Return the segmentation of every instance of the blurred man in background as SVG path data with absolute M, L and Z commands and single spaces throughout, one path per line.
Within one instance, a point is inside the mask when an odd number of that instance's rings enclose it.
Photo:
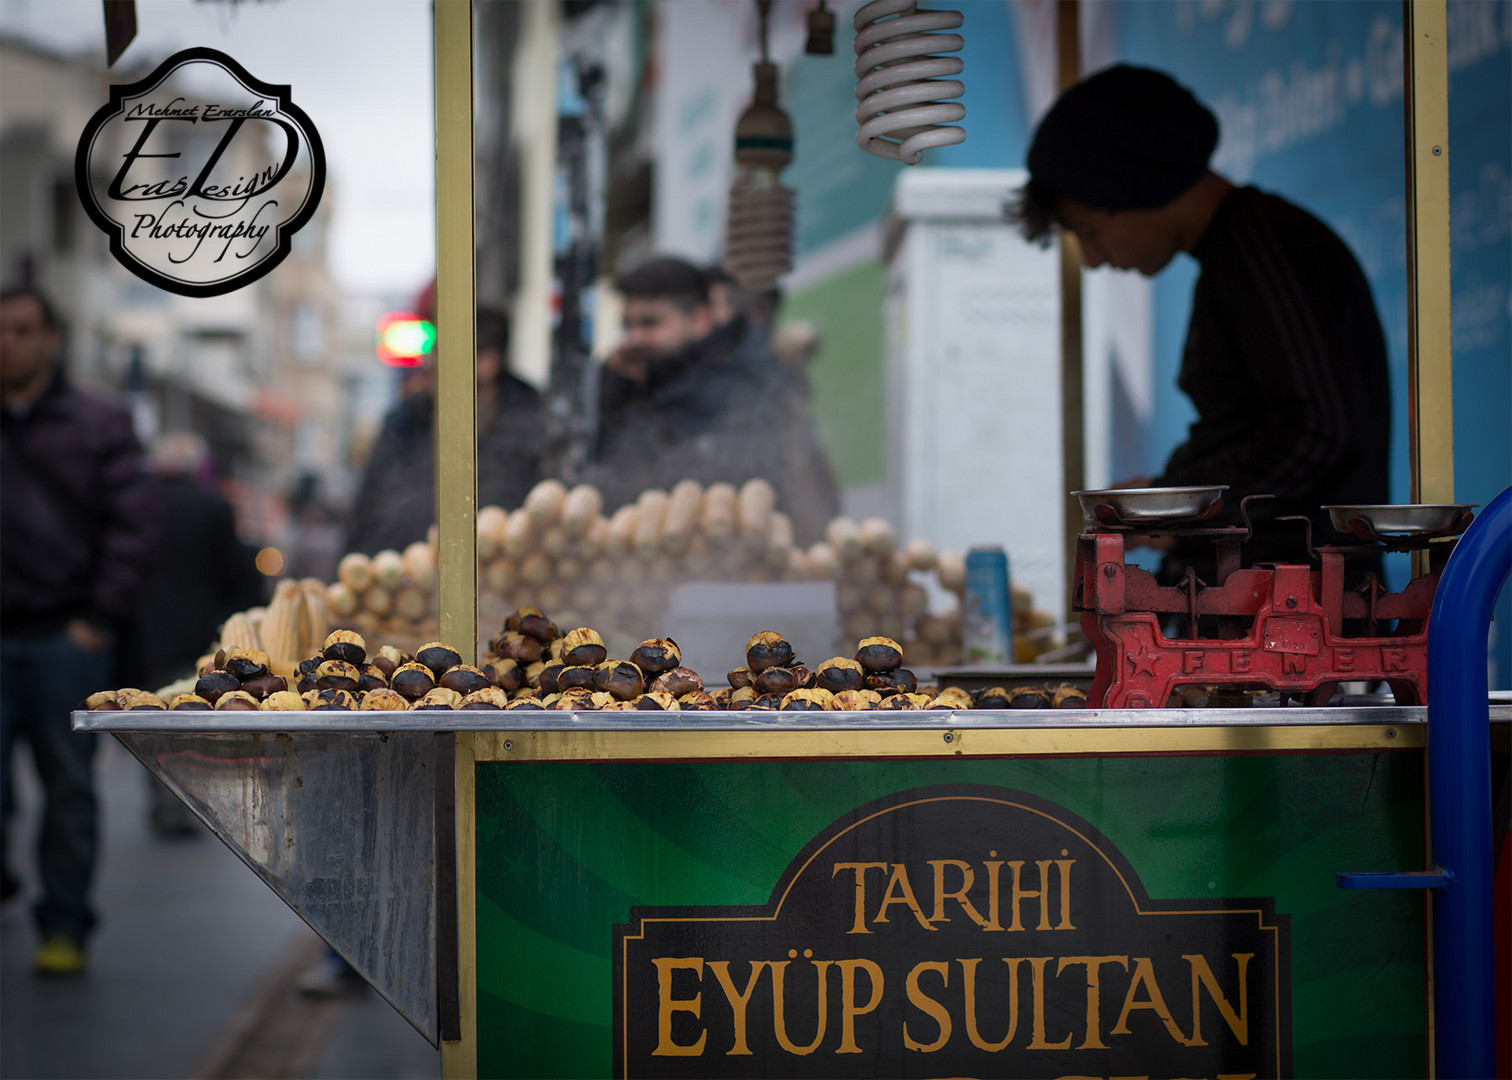
M 0 291 L 0 781 L 6 820 L 13 805 L 11 754 L 18 737 L 28 742 L 45 797 L 37 854 L 43 895 L 32 910 L 43 942 L 33 961 L 38 974 L 68 976 L 84 971 L 86 942 L 96 920 L 89 897 L 97 855 L 97 813 L 92 768 L 95 736 L 71 730 L 70 713 L 92 692 L 120 685 L 113 664 L 118 637 L 129 623 L 138 588 L 151 556 L 158 519 L 157 495 L 125 406 L 72 384 L 60 366 L 61 328 L 50 301 L 36 289 L 25 287 Z M 20 889 L 0 851 L 6 893 Z
M 434 367 L 430 367 L 424 387 L 404 397 L 386 417 L 367 464 L 348 521 L 344 550 L 371 554 L 384 549 L 400 550 L 414 541 L 423 540 L 436 517 Z M 478 463 L 478 506 L 495 505 L 510 509 L 517 508 L 540 477 L 542 419 L 539 393 L 506 369 L 510 328 L 506 315 L 495 309 L 481 306 L 477 312 L 476 338 Z M 446 348 L 443 330 L 438 347 Z
M 711 304 L 709 274 L 684 261 L 666 257 L 652 259 L 617 279 L 616 286 L 624 297 L 624 337 L 621 347 L 606 360 L 600 379 L 598 444 L 585 478 L 604 494 L 606 513 L 633 501 L 647 488 L 670 489 L 682 479 L 739 484 L 761 476 L 775 485 L 778 509 L 790 516 L 798 543 L 819 540 L 828 521 L 839 512 L 838 490 L 807 413 L 805 385 L 779 364 L 763 331 L 734 303 Z

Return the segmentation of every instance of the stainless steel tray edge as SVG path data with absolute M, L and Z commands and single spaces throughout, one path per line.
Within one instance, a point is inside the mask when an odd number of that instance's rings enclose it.
M 348 734 L 381 734 L 399 731 L 448 732 L 569 730 L 586 731 L 665 730 L 749 731 L 756 730 L 929 730 L 950 728 L 1157 727 L 1202 726 L 1277 726 L 1335 724 L 1426 724 L 1428 710 L 1423 706 L 1368 705 L 1327 707 L 1146 709 L 948 710 L 842 712 L 559 712 L 552 710 L 502 710 L 402 712 L 365 711 L 174 713 L 152 710 L 74 712 L 74 730 L 113 732 Z M 1512 704 L 1488 705 L 1493 721 L 1512 722 Z

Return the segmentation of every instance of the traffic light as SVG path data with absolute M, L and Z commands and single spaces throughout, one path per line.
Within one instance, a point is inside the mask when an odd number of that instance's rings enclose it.
M 398 367 L 414 367 L 420 365 L 435 348 L 436 330 L 434 324 L 416 314 L 408 312 L 392 312 L 383 316 L 378 324 L 376 336 L 376 353 L 383 363 Z

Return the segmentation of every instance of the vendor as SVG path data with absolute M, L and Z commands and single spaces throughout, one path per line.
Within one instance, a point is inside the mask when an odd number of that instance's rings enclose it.
M 1089 269 L 1105 264 L 1153 277 L 1183 251 L 1200 265 L 1177 384 L 1194 404 L 1198 416 L 1157 477 L 1126 481 L 1125 486 L 1226 485 L 1224 517 L 1211 524 L 1237 524 L 1240 499 L 1257 492 L 1276 496 L 1251 516 L 1257 531 L 1245 550 L 1248 563 L 1306 560 L 1301 525 L 1274 522 L 1281 515 L 1311 517 L 1314 544 L 1339 542 L 1322 505 L 1388 503 L 1389 387 L 1384 336 L 1366 277 L 1345 243 L 1317 217 L 1273 194 L 1234 183 L 1208 168 L 1220 132 L 1216 116 L 1183 87 L 1159 71 L 1122 65 L 1103 70 L 1067 90 L 1039 123 L 1028 154 L 1029 179 L 1008 213 L 1028 240 L 1044 245 L 1057 226 L 1075 234 Z M 1169 549 L 1160 576 L 1173 585 L 1191 564 L 1204 581 L 1213 582 L 1210 544 Z

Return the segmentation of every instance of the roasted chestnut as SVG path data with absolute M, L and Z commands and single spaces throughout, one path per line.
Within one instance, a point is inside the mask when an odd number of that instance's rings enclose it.
M 247 680 L 242 683 L 241 689 L 249 693 L 255 698 L 260 701 L 272 694 L 281 691 L 288 690 L 287 681 L 283 676 L 270 674 L 255 679 Z
M 621 700 L 628 700 L 636 698 L 641 695 L 645 687 L 643 671 L 637 665 L 628 661 L 605 661 L 595 667 L 595 685 L 597 689 L 607 692 Z
M 270 660 L 265 652 L 255 649 L 236 647 L 227 651 L 223 668 L 242 682 L 262 677 L 268 674 L 270 669 Z
M 1012 695 L 1006 688 L 999 686 L 983 689 L 976 695 L 974 707 L 979 709 L 1002 710 L 1010 708 Z
M 772 667 L 783 667 L 791 665 L 794 659 L 794 653 L 791 644 L 779 634 L 769 631 L 754 634 L 748 641 L 746 647 L 747 666 L 754 675 Z
M 518 632 L 543 644 L 549 643 L 560 635 L 554 622 L 538 609 L 534 609 L 521 615 L 517 623 Z
M 170 711 L 187 710 L 207 710 L 214 707 L 201 696 L 191 693 L 179 693 L 172 698 L 168 706 Z
M 556 692 L 563 692 L 570 689 L 584 689 L 593 690 L 595 686 L 597 673 L 596 666 L 575 665 L 562 667 L 557 675 L 556 686 Z
M 862 688 L 864 679 L 864 670 L 856 659 L 836 657 L 825 661 L 818 666 L 815 676 L 815 686 L 829 691 L 833 694 L 848 690 L 857 690 Z
M 670 693 L 676 698 L 680 699 L 685 695 L 704 690 L 704 683 L 700 676 L 690 668 L 678 667 L 659 674 L 652 682 L 651 689 Z
M 679 647 L 672 639 L 646 639 L 631 653 L 629 660 L 648 675 L 657 675 L 681 666 L 681 655 Z
M 360 703 L 360 709 L 370 711 L 405 711 L 411 708 L 410 701 L 393 689 L 386 687 L 380 687 L 367 691 L 363 694 Z
M 365 640 L 358 634 L 352 631 L 339 629 L 333 632 L 326 638 L 321 651 L 322 656 L 328 660 L 339 660 L 360 668 L 365 664 L 367 657 Z
M 533 697 L 519 697 L 512 700 L 504 707 L 509 710 L 524 709 L 535 710 L 543 710 L 545 707 L 541 701 Z
M 592 666 L 601 663 L 607 659 L 607 650 L 600 635 L 594 630 L 584 627 L 569 631 L 564 637 L 562 647 L 562 657 L 564 664 L 570 666 L 581 665 Z
M 430 642 L 420 646 L 416 653 L 416 661 L 430 669 L 438 677 L 448 669 L 462 662 L 461 656 L 458 650 L 441 642 Z
M 929 706 L 930 709 L 960 710 L 972 709 L 974 705 L 970 693 L 959 687 L 951 686 L 942 690 L 934 697 Z
M 1085 708 L 1087 701 L 1087 694 L 1085 690 L 1069 684 L 1062 683 L 1051 692 L 1051 705 L 1055 708 Z
M 270 694 L 259 702 L 258 706 L 261 711 L 301 711 L 306 710 L 307 704 L 301 695 L 291 690 L 281 690 Z
M 465 698 L 460 708 L 466 710 L 497 709 L 505 708 L 508 703 L 507 694 L 496 686 L 489 686 L 469 693 Z
M 901 647 L 891 638 L 877 636 L 863 639 L 859 645 L 855 658 L 866 671 L 874 673 L 886 672 L 900 667 L 903 661 Z
M 484 666 L 483 672 L 495 686 L 507 693 L 511 693 L 520 688 L 525 683 L 525 671 L 517 661 L 506 659 L 498 659 Z
M 1051 701 L 1049 697 L 1042 689 L 1033 687 L 1019 687 L 1012 692 L 1009 701 L 1009 707 L 1013 709 L 1041 709 L 1051 707 Z
M 799 688 L 802 681 L 796 669 L 785 667 L 769 667 L 756 674 L 753 681 L 753 687 L 758 695 L 773 694 L 784 695 Z
M 552 709 L 564 711 L 587 711 L 597 708 L 594 701 L 595 693 L 590 689 L 578 687 L 563 690 L 552 704 Z
M 435 687 L 434 676 L 430 668 L 418 662 L 409 662 L 396 669 L 390 680 L 391 688 L 412 701 L 418 700 Z
M 504 620 L 503 627 L 506 632 L 518 632 L 521 619 L 529 614 L 539 615 L 543 614 L 539 608 L 529 605 L 523 605 L 514 611 L 508 614 Z
M 200 676 L 196 681 L 193 692 L 208 702 L 213 706 L 222 694 L 240 689 L 240 681 L 228 671 L 217 669 Z
M 358 689 L 361 679 L 360 671 L 352 664 L 339 660 L 325 660 L 315 672 L 315 687 L 319 690 L 329 689 L 351 691 Z
M 88 695 L 83 704 L 83 709 L 90 711 L 113 711 L 119 708 L 115 690 L 98 692 Z M 182 694 L 177 697 L 187 696 Z
M 390 645 L 385 645 L 380 647 L 377 654 L 373 659 L 372 663 L 382 671 L 386 679 L 391 678 L 394 671 L 404 664 L 412 661 L 412 657 L 397 647 Z
M 527 668 L 527 674 L 535 672 L 527 681 L 543 694 L 547 694 L 560 692 L 559 677 L 565 666 L 558 662 L 540 663 Z
M 242 689 L 223 694 L 216 700 L 215 707 L 216 711 L 239 711 L 248 710 L 255 711 L 259 707 L 257 699 Z
M 834 707 L 841 710 L 852 711 L 870 711 L 880 707 L 883 698 L 876 691 L 867 689 L 859 689 L 842 691 L 834 695 Z
M 514 660 L 523 665 L 534 664 L 542 659 L 543 645 L 539 640 L 516 632 L 508 632 L 496 643 L 496 650 L 501 657 Z
M 720 708 L 715 697 L 704 691 L 695 691 L 679 696 L 677 700 L 681 711 L 712 711 Z
M 437 685 L 416 701 L 412 707 L 413 711 L 428 710 L 454 710 L 461 704 L 462 695 L 453 690 Z
M 438 686 L 456 691 L 464 697 L 492 685 L 486 675 L 479 668 L 465 664 L 458 664 L 444 671 L 438 682 Z
M 117 700 L 120 709 L 125 710 L 145 709 L 152 710 L 161 710 L 166 709 L 166 704 L 156 693 L 134 688 L 125 688 L 117 691 Z
M 727 674 L 727 681 L 732 689 L 750 688 L 753 684 L 753 675 L 749 668 L 739 668 L 730 670 Z
M 822 711 L 834 709 L 833 695 L 829 691 L 817 688 L 800 688 L 790 692 L 783 697 L 779 707 L 783 711 Z
M 389 687 L 388 675 L 374 662 L 361 667 L 359 679 L 358 691 L 364 692 Z
M 898 668 L 894 670 L 867 674 L 863 684 L 864 688 L 875 690 L 885 696 L 895 693 L 917 693 L 917 678 L 911 670 L 904 668 Z
M 311 711 L 342 710 L 351 710 L 356 708 L 356 700 L 350 692 L 342 689 L 316 689 L 302 695 Z
M 634 699 L 635 709 L 645 711 L 680 711 L 680 705 L 674 697 L 665 691 L 653 691 L 640 695 Z
M 776 711 L 780 708 L 783 696 L 775 693 L 760 694 L 745 707 L 752 710 Z

